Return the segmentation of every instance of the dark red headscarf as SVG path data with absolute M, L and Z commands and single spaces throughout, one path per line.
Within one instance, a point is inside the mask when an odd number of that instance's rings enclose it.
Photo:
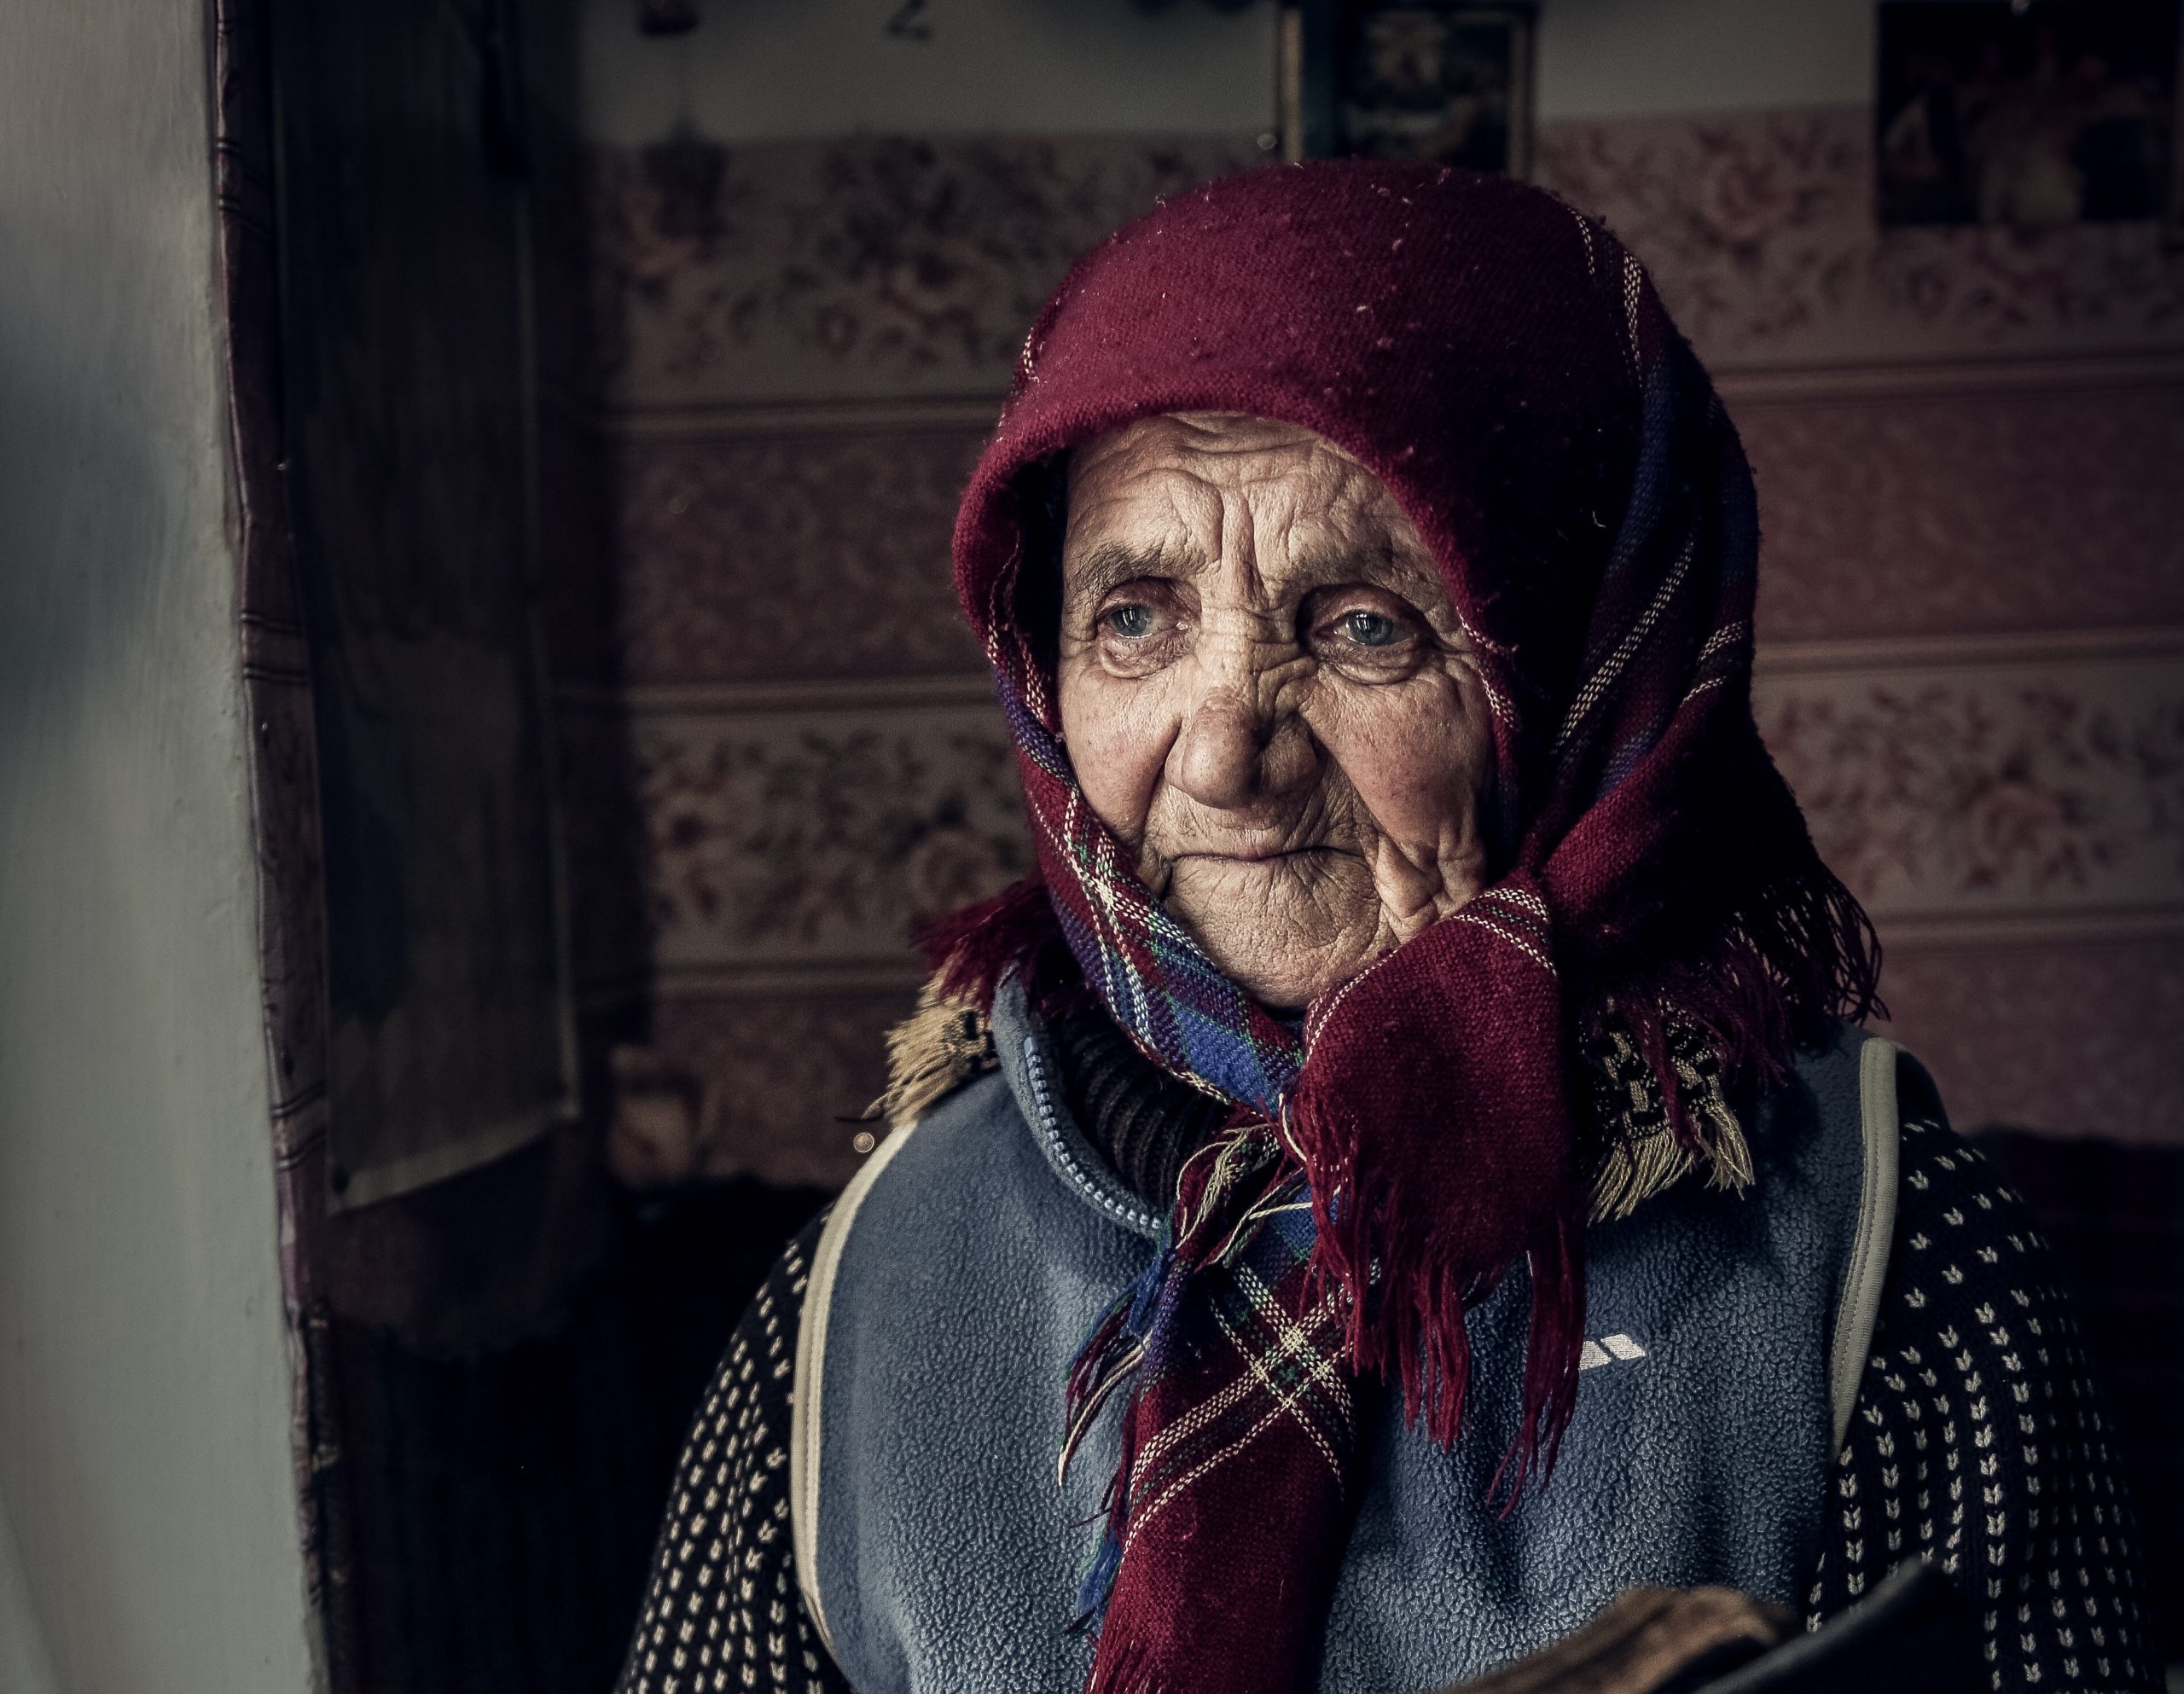
M 1074 970 L 1155 1061 L 1237 1105 L 1224 1157 L 1190 1175 L 1163 1266 L 1120 1305 L 1075 1386 L 1095 1410 L 1126 1364 L 1138 1372 L 1111 1517 L 1096 1688 L 1285 1689 L 1302 1674 L 1333 1575 L 1349 1461 L 1326 1462 L 1347 1415 L 1346 1378 L 1312 1414 L 1280 1407 L 1211 1470 L 1173 1465 L 1190 1412 L 1265 1362 L 1174 1345 L 1161 1326 L 1284 1273 L 1276 1230 L 1247 1264 L 1251 1219 L 1281 1218 L 1285 1192 L 1310 1203 L 1264 1346 L 1292 1349 L 1309 1331 L 1349 1371 L 1391 1372 L 1435 1439 L 1459 1437 L 1468 1370 L 1465 1308 L 1520 1266 L 1534 1294 L 1523 1428 L 1507 1432 L 1516 1477 L 1551 1454 L 1575 1397 L 1589 1175 L 1606 1150 L 1578 1082 L 1578 1056 L 1612 1021 L 1652 1067 L 1674 1117 L 1681 1097 L 1670 1032 L 1695 1030 L 1728 1072 L 1768 1075 L 1824 1016 L 1869 1007 L 1876 962 L 1865 918 L 1821 862 L 1754 728 L 1748 699 L 1757 537 L 1751 481 L 1734 430 L 1639 264 L 1600 228 L 1542 191 L 1443 168 L 1333 162 L 1256 171 L 1176 199 L 1081 260 L 1034 326 L 1001 423 L 972 479 L 955 535 L 958 594 L 985 640 L 1018 741 L 1041 877 L 939 931 L 953 986 L 987 994 L 1002 970 Z M 1389 487 L 1433 554 L 1473 644 L 1492 709 L 1502 861 L 1496 885 L 1283 1027 L 1228 982 L 1130 873 L 1130 859 L 1086 807 L 1058 738 L 1052 667 L 1059 469 L 1067 450 L 1144 416 L 1181 410 L 1243 413 L 1307 426 L 1355 456 Z

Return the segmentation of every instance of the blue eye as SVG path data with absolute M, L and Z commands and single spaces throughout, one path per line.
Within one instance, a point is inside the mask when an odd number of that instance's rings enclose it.
M 1340 620 L 1339 627 L 1350 640 L 1362 646 L 1377 647 L 1391 645 L 1401 636 L 1402 629 L 1396 620 L 1375 612 L 1361 609 L 1350 612 Z
M 1153 618 L 1152 609 L 1145 605 L 1126 605 L 1112 610 L 1107 616 L 1107 624 L 1117 635 L 1130 640 L 1140 639 L 1151 632 Z

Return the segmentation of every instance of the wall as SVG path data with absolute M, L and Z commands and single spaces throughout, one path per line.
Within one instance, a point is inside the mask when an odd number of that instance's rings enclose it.
M 564 705 L 584 861 L 638 866 L 622 897 L 579 914 L 579 956 L 595 1003 L 637 995 L 663 1058 L 704 1088 L 699 1169 L 833 1181 L 855 1165 L 850 1123 L 878 1083 L 878 1033 L 915 983 L 903 920 L 982 893 L 1025 863 L 1007 743 L 945 582 L 951 511 L 1031 315 L 1072 256 L 1160 194 L 1258 160 L 1270 103 L 1269 8 L 1221 16 L 1192 0 L 1151 15 L 1117 0 L 1075 11 L 1026 0 L 932 0 L 931 43 L 887 38 L 880 0 L 804 9 L 712 4 L 690 37 L 644 41 L 622 5 L 587 9 L 587 361 L 567 379 L 562 453 L 604 479 L 599 527 L 564 536 L 566 579 L 611 560 L 607 589 L 563 602 Z M 2184 264 L 2145 226 L 2048 232 L 1875 229 L 1871 216 L 1872 6 L 1864 0 L 1550 0 L 1542 12 L 1539 177 L 1629 240 L 1718 378 L 1756 464 L 1766 538 L 1759 629 L 1762 722 L 1830 858 L 1868 902 L 1886 942 L 1894 1033 L 1929 1059 L 1959 1122 L 2149 1141 L 2184 1140 L 2184 1083 L 2164 1049 L 2184 1015 L 2183 493 L 2166 466 L 2184 432 Z M 667 140 L 682 116 L 725 147 Z M 1119 86 L 1072 67 L 1145 66 Z
M 58 1685 L 32 1598 L 12 1523 L 7 1517 L 4 1500 L 0 1500 L 0 1686 L 13 1694 L 58 1694 Z
M 1275 8 L 1266 0 L 1227 14 L 1196 0 L 1151 8 L 1133 0 L 927 0 L 925 39 L 887 31 L 903 0 L 703 0 L 700 27 L 685 37 L 646 38 L 634 27 L 631 0 L 582 0 L 580 123 L 590 140 L 631 145 L 656 138 L 679 115 L 717 139 L 741 142 L 865 132 L 910 134 L 1182 132 L 1258 132 L 1272 122 Z M 1872 0 L 1798 0 L 1792 4 L 1753 4 L 1751 0 L 1550 0 L 1542 9 L 1538 38 L 1540 113 L 1548 120 L 1862 101 L 1869 90 L 1874 49 Z
M 1132 0 L 927 0 L 924 40 L 886 30 L 903 0 L 707 0 L 698 30 L 682 38 L 645 38 L 632 26 L 630 0 L 584 0 L 583 130 L 595 142 L 653 141 L 681 115 L 717 140 L 745 142 L 868 131 L 909 136 L 1261 131 L 1273 121 L 1273 3 L 1223 14 L 1196 0 L 1152 9 Z M 1623 118 L 1864 100 L 1873 68 L 1873 6 L 1865 0 L 1549 0 L 1540 14 L 1540 117 Z
M 927 0 L 923 38 L 887 30 L 903 0 L 706 0 L 698 30 L 680 38 L 644 38 L 624 0 L 584 0 L 581 46 L 583 128 L 592 140 L 625 142 L 651 140 L 683 113 L 707 135 L 734 142 L 851 133 L 1099 133 L 1119 131 L 1251 131 L 1266 126 L 1273 93 L 1275 10 L 1263 3 L 1232 14 L 1190 0 L 1153 14 L 1134 0 Z
M 1784 0 L 1757 5 L 1748 0 L 1543 0 L 1539 15 L 1539 103 L 1542 119 L 1621 118 L 1861 102 L 1869 96 L 1874 59 L 1874 0 Z
M 288 1442 L 289 1374 L 283 1344 L 233 600 L 235 566 L 225 529 L 221 357 L 216 328 L 206 19 L 202 0 L 85 0 L 79 5 L 11 8 L 0 71 L 0 1482 L 59 1682 L 73 1694 L 301 1694 L 313 1678 Z

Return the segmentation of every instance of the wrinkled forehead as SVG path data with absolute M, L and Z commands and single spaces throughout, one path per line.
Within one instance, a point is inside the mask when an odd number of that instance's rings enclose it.
M 1153 415 L 1101 433 L 1072 451 L 1067 468 L 1069 501 L 1077 512 L 1096 512 L 1108 501 L 1186 497 L 1194 486 L 1211 495 L 1247 494 L 1312 506 L 1374 501 L 1397 510 L 1384 486 L 1354 455 L 1305 426 L 1246 414 L 1199 411 Z
M 1397 498 L 1357 457 L 1309 428 L 1248 414 L 1198 411 L 1149 415 L 1100 434 L 1072 453 L 1064 473 L 1065 567 L 1073 577 L 1087 559 L 1136 551 L 1186 566 L 1224 557 L 1269 564 L 1343 553 L 1375 576 L 1411 577 L 1437 596 L 1445 591 L 1430 551 Z
M 1118 459 L 1158 457 L 1201 464 L 1211 471 L 1228 464 L 1260 463 L 1269 468 L 1305 461 L 1321 452 L 1353 466 L 1358 463 L 1353 455 L 1304 426 L 1240 412 L 1198 410 L 1158 414 L 1139 418 L 1098 435 L 1075 450 L 1073 472 L 1100 468 Z

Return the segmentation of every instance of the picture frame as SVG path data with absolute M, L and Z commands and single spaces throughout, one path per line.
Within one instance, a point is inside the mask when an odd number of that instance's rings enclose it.
M 1533 149 L 1536 7 L 1527 3 L 1486 3 L 1484 0 L 1301 0 L 1281 13 L 1278 103 L 1284 155 L 1291 159 L 1343 156 L 1426 160 L 1523 178 L 1530 174 Z
M 1878 12 L 1874 148 L 1876 218 L 1883 227 L 1993 224 L 2026 228 L 2163 219 L 2174 229 L 2179 217 L 2184 132 L 2178 122 L 2183 7 L 2175 0 L 1881 0 Z

